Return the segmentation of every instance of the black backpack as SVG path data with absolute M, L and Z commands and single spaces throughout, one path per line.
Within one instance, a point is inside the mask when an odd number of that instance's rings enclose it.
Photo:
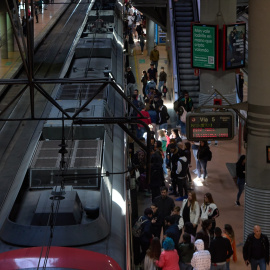
M 134 237 L 140 237 L 142 234 L 142 224 L 146 222 L 147 220 L 146 218 L 144 221 L 142 215 L 136 222 L 133 227 L 132 229 L 132 233 Z
M 207 161 L 211 161 L 212 159 L 212 153 L 210 149 L 209 148 Z

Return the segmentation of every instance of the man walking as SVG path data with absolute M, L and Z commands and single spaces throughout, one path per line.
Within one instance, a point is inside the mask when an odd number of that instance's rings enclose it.
M 159 55 L 159 51 L 157 50 L 157 46 L 154 46 L 154 48 L 150 53 L 150 61 L 154 63 L 152 64 L 154 64 L 156 69 L 158 68 Z
M 269 264 L 269 242 L 268 237 L 264 234 L 261 233 L 261 229 L 259 225 L 255 225 L 253 233 L 249 234 L 244 245 L 243 250 L 243 256 L 245 263 L 247 266 L 251 263 L 251 268 L 252 270 L 256 270 L 258 265 L 260 269 L 261 270 L 265 270 L 266 268 L 266 264 Z
M 233 251 L 229 240 L 226 238 L 222 236 L 222 232 L 220 228 L 216 226 L 214 233 L 215 233 L 215 237 L 211 242 L 209 250 L 211 255 L 211 270 L 226 270 L 226 260 L 230 258 L 233 253 Z
M 161 71 L 159 75 L 159 80 L 158 89 L 160 93 L 161 91 L 161 86 L 164 86 L 164 84 L 166 85 L 167 78 L 167 74 L 164 70 L 164 67 L 161 67 Z

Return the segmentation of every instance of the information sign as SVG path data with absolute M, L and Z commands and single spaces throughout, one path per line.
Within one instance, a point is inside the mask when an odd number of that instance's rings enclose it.
M 192 24 L 192 68 L 201 68 L 214 70 L 218 70 L 218 59 L 217 55 L 218 49 L 218 25 Z
M 234 117 L 233 113 L 229 112 L 212 112 L 208 113 L 188 113 L 187 116 L 186 123 L 187 139 L 192 141 L 207 140 L 230 140 L 234 138 Z

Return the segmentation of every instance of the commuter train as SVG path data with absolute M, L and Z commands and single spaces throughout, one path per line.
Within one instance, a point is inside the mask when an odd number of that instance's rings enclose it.
M 126 185 L 127 169 L 126 135 L 122 129 L 111 120 L 115 117 L 124 117 L 126 105 L 119 91 L 123 93 L 124 78 L 122 5 L 118 2 L 107 1 L 106 10 L 99 10 L 99 5 L 90 11 L 88 19 L 80 36 L 74 43 L 74 47 L 70 51 L 62 77 L 67 79 L 67 82 L 57 86 L 55 100 L 60 106 L 53 105 L 37 142 L 32 142 L 35 146 L 30 159 L 29 166 L 22 185 L 13 206 L 0 231 L 1 244 L 0 269 L 36 269 L 43 267 L 54 267 L 58 269 L 131 269 L 130 262 L 129 215 L 129 193 Z M 75 119 L 87 120 L 86 124 L 76 126 Z

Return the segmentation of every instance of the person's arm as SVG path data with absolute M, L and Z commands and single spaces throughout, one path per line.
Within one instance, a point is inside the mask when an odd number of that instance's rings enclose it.
M 198 223 L 200 215 L 200 207 L 198 202 L 196 200 L 195 202 L 195 206 L 194 204 L 196 214 L 195 217 L 193 225 L 195 228 L 198 224 Z
M 176 173 L 179 174 L 180 174 L 180 173 L 182 170 L 182 165 L 180 161 L 178 161 L 177 164 L 177 168 Z
M 158 261 L 157 259 L 155 262 L 156 266 L 162 268 L 164 266 L 165 262 L 164 253 L 162 252 Z
M 178 229 L 181 230 L 184 226 L 184 221 L 182 216 L 181 216 L 178 223 Z
M 227 244 L 227 259 L 229 259 L 233 254 L 233 252 L 231 244 L 229 239 L 225 238 L 223 239 L 228 240 L 225 242 L 227 242 L 226 246 Z M 211 249 L 211 244 L 210 247 Z

